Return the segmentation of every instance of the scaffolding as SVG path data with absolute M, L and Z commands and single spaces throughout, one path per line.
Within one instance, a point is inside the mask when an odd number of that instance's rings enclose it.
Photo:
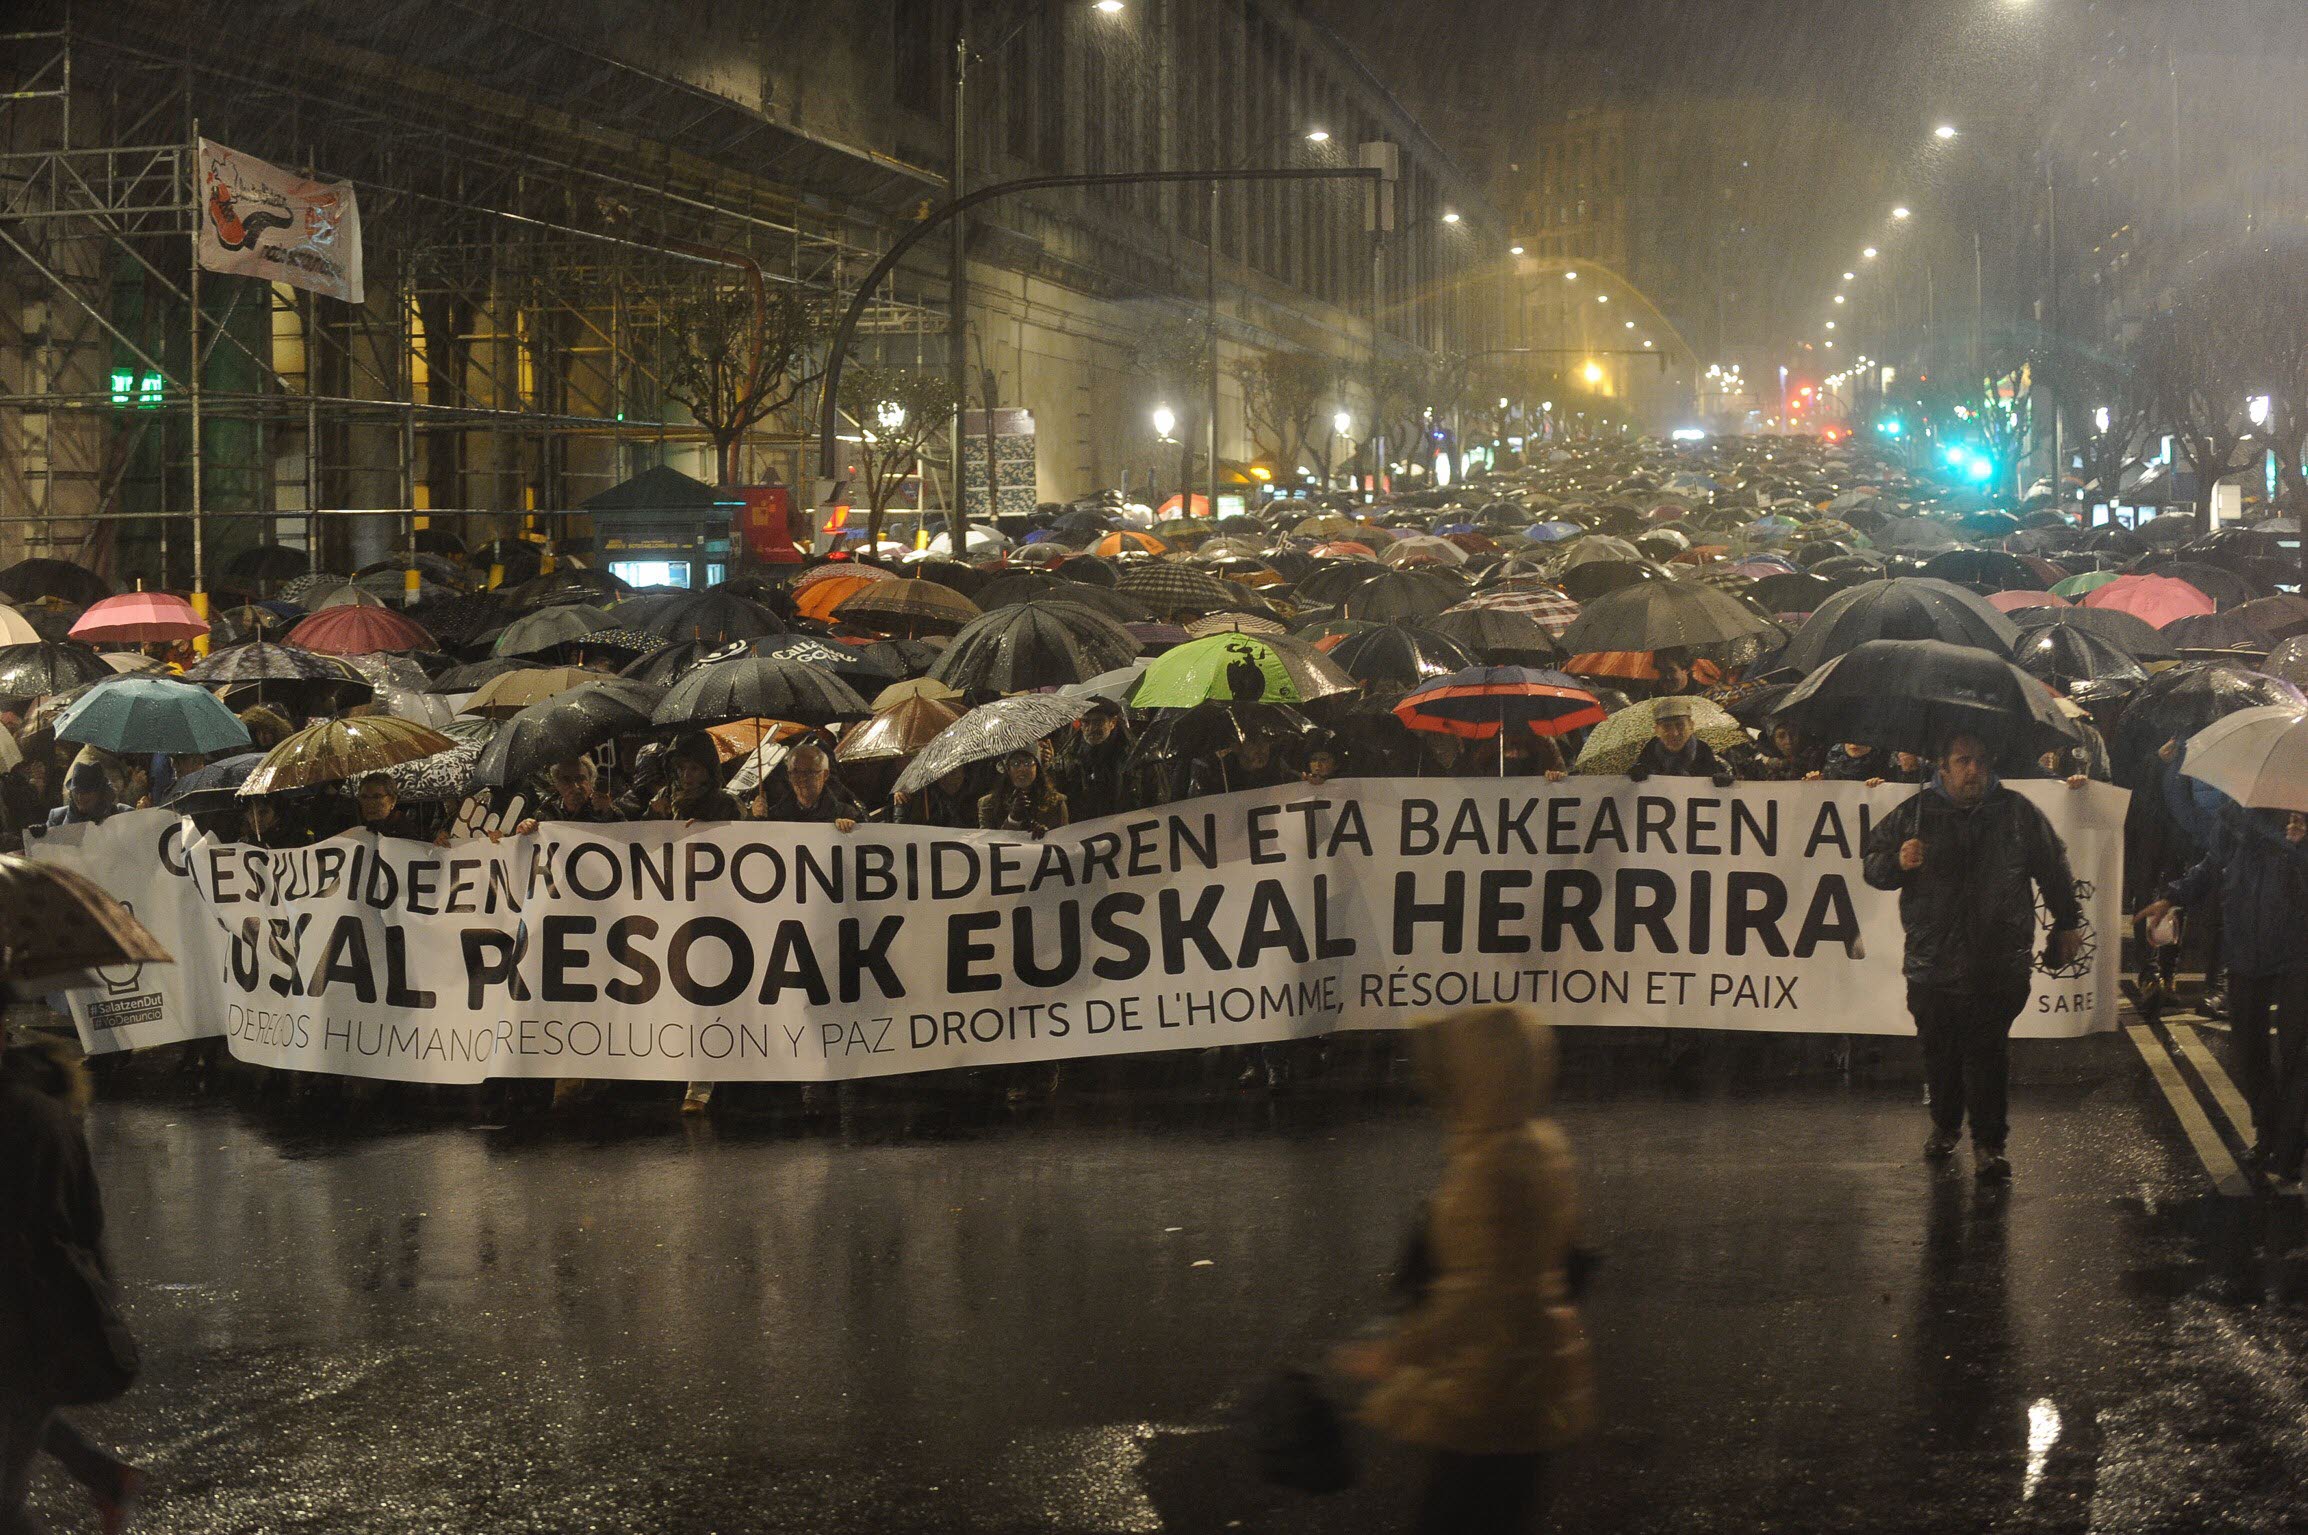
M 439 80 L 420 82 L 338 47 L 316 73 L 313 51 L 268 73 L 138 26 L 135 9 L 109 5 L 95 18 L 60 7 L 49 24 L 0 35 L 0 289 L 11 296 L 0 325 L 0 548 L 72 558 L 120 576 L 205 591 L 234 552 L 274 541 L 304 548 L 313 567 L 349 568 L 416 545 L 429 524 L 463 536 L 583 535 L 573 507 L 645 466 L 699 453 L 708 436 L 664 391 L 670 313 L 701 288 L 732 281 L 744 267 L 827 308 L 879 257 L 889 219 L 833 199 L 810 197 L 691 148 L 708 122 L 734 150 L 750 119 L 720 102 L 664 131 L 667 86 L 642 76 L 628 88 L 656 95 L 601 114 L 643 124 L 643 137 L 608 143 L 596 128 Z M 362 306 L 197 266 L 197 144 L 202 137 L 323 180 L 352 182 L 360 204 L 368 294 Z M 918 362 L 943 345 L 942 283 L 903 273 L 865 327 L 885 356 Z M 740 478 L 797 478 L 811 395 L 739 440 Z

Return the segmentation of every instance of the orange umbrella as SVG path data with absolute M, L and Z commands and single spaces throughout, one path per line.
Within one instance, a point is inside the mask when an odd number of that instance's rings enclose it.
M 764 741 L 783 743 L 813 733 L 813 727 L 793 722 L 759 717 L 750 717 L 707 728 L 706 733 L 714 742 L 718 759 L 725 764 L 746 756 L 759 748 Z
M 1168 552 L 1169 547 L 1163 540 L 1148 533 L 1134 530 L 1119 530 L 1106 535 L 1093 544 L 1088 552 L 1097 555 L 1108 556 L 1130 553 L 1158 555 Z
M 1154 508 L 1157 519 L 1168 519 L 1180 517 L 1207 518 L 1211 515 L 1209 502 L 1206 496 L 1197 494 L 1190 497 L 1187 509 L 1181 510 L 1181 496 L 1174 494 Z
M 856 573 L 846 573 L 839 575 L 814 579 L 797 592 L 794 601 L 796 612 L 802 616 L 823 622 L 831 623 L 834 611 L 844 600 L 883 578 Z

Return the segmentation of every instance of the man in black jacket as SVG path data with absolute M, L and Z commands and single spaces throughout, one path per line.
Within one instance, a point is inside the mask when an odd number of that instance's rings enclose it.
M 2037 890 L 2054 918 L 2048 953 L 2054 969 L 2072 962 L 2080 948 L 2083 917 L 2064 845 L 2042 812 L 1995 777 L 1988 748 L 1974 736 L 1960 735 L 1948 743 L 1933 781 L 1874 828 L 1866 844 L 1864 874 L 1871 887 L 1899 892 L 1909 1007 L 1922 1042 L 1934 1127 L 1924 1155 L 1935 1162 L 1952 1155 L 1969 1109 L 1978 1179 L 2007 1181 L 2012 1170 L 2006 1156 L 2009 1031 L 2030 997 Z
M 1077 726 L 1076 737 L 1056 765 L 1052 778 L 1067 800 L 1071 820 L 1081 821 L 1134 809 L 1126 763 L 1131 746 L 1120 725 L 1121 709 L 1111 701 L 1101 698 L 1094 701 Z

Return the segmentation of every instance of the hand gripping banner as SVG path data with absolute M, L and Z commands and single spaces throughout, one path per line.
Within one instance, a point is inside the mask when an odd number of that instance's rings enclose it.
M 802 1081 L 1307 1037 L 1341 1029 L 1404 1027 L 1423 1014 L 1489 1000 L 1535 1003 L 1557 1024 L 1907 1034 L 1898 898 L 1863 883 L 1863 839 L 1913 788 L 1576 779 L 1569 781 L 1349 781 L 1232 794 L 1071 826 L 1040 841 L 977 831 L 736 823 L 548 824 L 531 836 L 440 847 L 357 832 L 289 851 L 215 841 L 159 810 L 39 837 L 33 856 L 66 860 L 130 905 L 178 960 L 71 994 L 73 1018 L 92 1052 L 222 1034 L 239 1059 L 283 1068 L 445 1084 L 500 1076 Z M 2115 1026 L 2123 792 L 2026 784 L 2067 845 L 2088 922 L 2084 952 L 2060 975 L 2039 974 L 2018 1034 L 2054 1038 Z

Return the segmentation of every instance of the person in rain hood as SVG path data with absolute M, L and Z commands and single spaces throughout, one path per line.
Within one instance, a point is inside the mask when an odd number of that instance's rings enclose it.
M 2064 844 L 2043 812 L 1996 777 L 1989 748 L 1975 736 L 1958 734 L 1948 742 L 1933 781 L 1876 825 L 1865 844 L 1864 877 L 1873 888 L 1897 892 L 1904 933 L 1908 1003 L 1923 1049 L 1933 1128 L 1923 1153 L 1933 1163 L 1952 1157 L 1968 1111 L 1978 1180 L 2001 1183 L 2012 1176 L 2007 1153 L 2008 1035 L 2030 994 L 2038 890 L 2054 919 L 2046 955 L 2055 970 L 2072 963 L 2081 949 L 2084 918 Z
M 112 780 L 102 765 L 91 758 L 84 757 L 74 763 L 67 778 L 65 803 L 47 813 L 46 824 L 50 827 L 101 823 L 113 815 L 127 812 L 131 807 L 120 802 Z
M 1733 771 L 1695 731 L 1696 708 L 1691 698 L 1678 696 L 1662 700 L 1653 707 L 1654 739 L 1645 745 L 1626 775 L 1638 783 L 1654 776 L 1709 778 L 1719 786 L 1728 787 L 1735 781 Z
M 2218 893 L 2227 916 L 2221 932 L 2236 1060 L 2259 1140 L 2249 1157 L 2281 1181 L 2296 1182 L 2301 1175 L 2308 1106 L 2308 946 L 2301 939 L 2308 931 L 2308 814 L 2278 810 L 2247 810 L 2230 803 L 2220 817 L 2217 841 L 2209 852 L 2137 915 L 2150 927 L 2173 910 L 2200 903 Z
M 1343 1373 L 1372 1383 L 1361 1414 L 1371 1426 L 1430 1456 L 1417 1529 L 1424 1535 L 1519 1535 L 1534 1528 L 1545 1499 L 1549 1457 L 1589 1430 L 1595 1413 L 1592 1369 L 1575 1293 L 1589 1265 L 1569 1143 L 1558 1123 L 1542 1116 L 1553 1094 L 1557 1054 L 1552 1030 L 1531 1009 L 1500 1004 L 1421 1021 L 1411 1038 L 1421 1080 L 1446 1128 L 1445 1165 L 1404 1269 L 1410 1304 L 1385 1337 L 1344 1347 L 1335 1359 Z
M 144 1485 L 144 1474 L 95 1445 L 56 1411 L 57 1404 L 31 1383 L 54 1378 L 44 1363 L 54 1329 L 84 1327 L 83 1317 L 56 1314 L 54 1292 L 46 1286 L 18 1286 L 4 1282 L 31 1269 L 33 1253 L 75 1249 L 103 1269 L 104 1218 L 100 1193 L 80 1118 L 90 1099 L 90 1084 L 80 1061 L 50 1040 L 10 1045 L 0 1057 L 0 1232 L 46 1247 L 24 1247 L 0 1273 L 0 1531 L 38 1531 L 25 1506 L 35 1459 L 45 1451 L 89 1491 L 106 1532 L 121 1530 Z M 16 1000 L 11 989 L 0 987 L 0 1008 Z

